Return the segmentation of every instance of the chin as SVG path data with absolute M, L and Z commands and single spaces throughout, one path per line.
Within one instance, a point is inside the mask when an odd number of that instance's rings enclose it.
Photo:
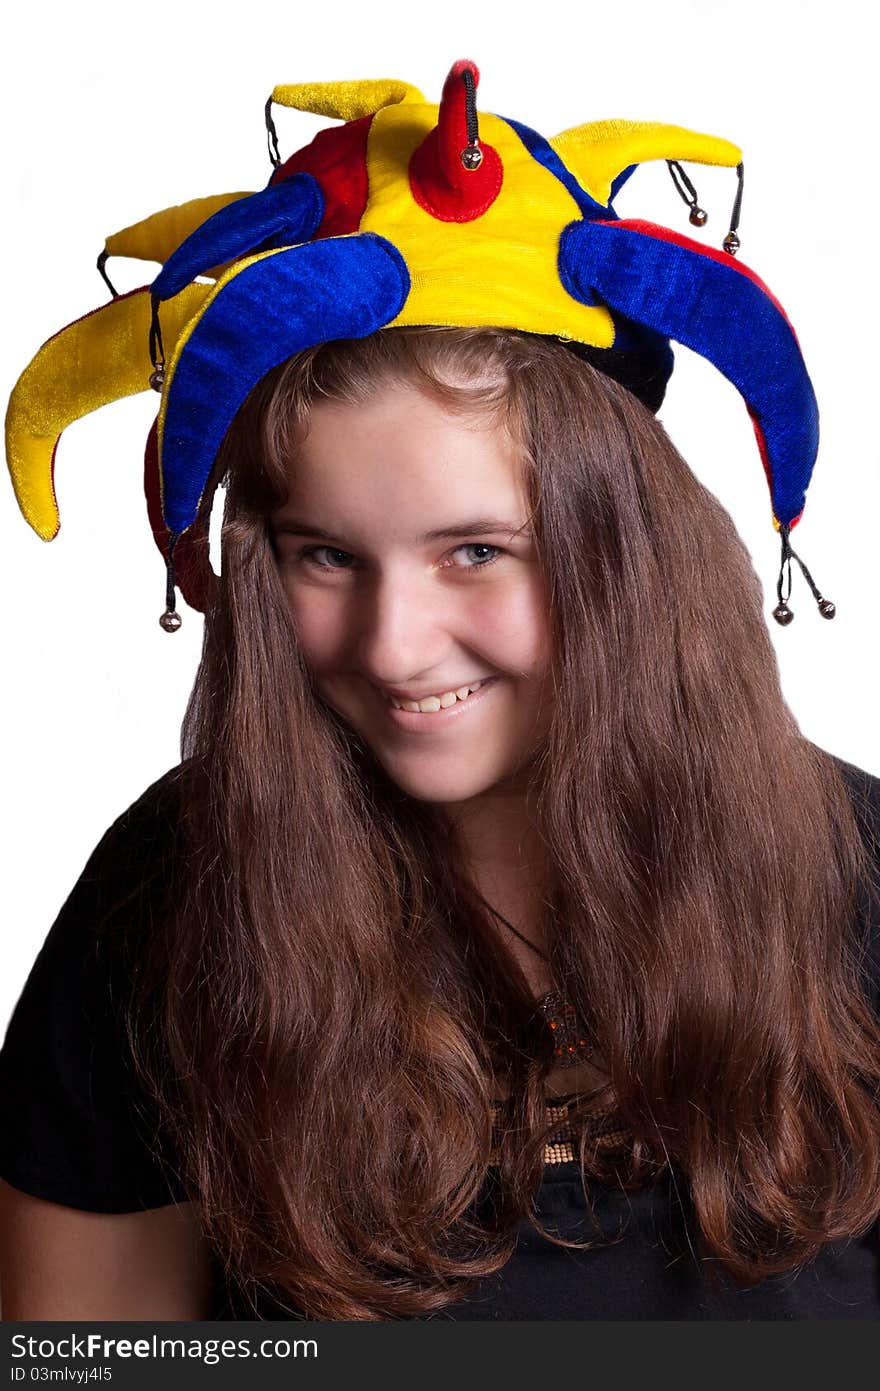
M 475 799 L 498 785 L 501 777 L 474 778 L 472 769 L 469 775 L 428 777 L 415 775 L 407 776 L 405 771 L 384 759 L 382 763 L 388 777 L 409 796 L 418 801 L 447 805 L 462 803 Z

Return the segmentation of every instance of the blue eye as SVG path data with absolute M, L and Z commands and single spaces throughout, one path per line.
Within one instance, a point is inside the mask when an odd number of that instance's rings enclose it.
M 495 554 L 483 560 L 479 560 L 473 565 L 469 565 L 465 567 L 456 567 L 471 570 L 481 569 L 492 563 L 499 558 L 502 553 L 499 548 L 488 543 L 463 543 L 465 544 L 455 549 L 461 550 L 493 551 Z
M 319 568 L 326 569 L 351 568 L 324 564 L 313 559 L 314 555 L 321 550 L 337 556 L 350 554 L 346 551 L 324 546 L 313 546 L 306 548 L 300 552 L 300 558 L 304 560 L 308 560 Z
M 316 557 L 319 552 L 325 552 L 329 555 L 351 557 L 347 551 L 325 545 L 308 546 L 299 552 L 299 558 L 317 568 L 325 570 L 347 570 L 353 568 L 347 565 L 341 566 L 320 561 Z M 469 565 L 453 567 L 471 571 L 481 570 L 499 559 L 503 553 L 500 548 L 488 543 L 464 543 L 455 550 L 492 551 L 493 555 Z

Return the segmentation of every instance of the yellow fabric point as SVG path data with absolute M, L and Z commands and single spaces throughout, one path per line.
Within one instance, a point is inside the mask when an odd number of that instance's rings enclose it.
M 67 425 L 106 404 L 148 389 L 152 367 L 147 346 L 152 312 L 148 288 L 115 299 L 62 330 L 42 346 L 17 381 L 10 398 L 5 421 L 7 458 L 16 498 L 26 522 L 45 540 L 52 540 L 59 530 L 60 520 L 54 486 L 54 456 L 59 437 Z M 162 306 L 162 330 L 166 353 L 170 352 L 183 328 L 214 287 L 195 283 Z
M 164 262 L 192 232 L 217 211 L 237 200 L 250 196 L 250 192 L 238 192 L 202 197 L 164 209 L 108 237 L 105 243 L 105 248 L 109 256 Z
M 561 182 L 528 153 L 521 139 L 504 120 L 488 113 L 480 113 L 480 138 L 496 150 L 505 170 L 500 194 L 482 216 L 465 222 L 439 221 L 416 202 L 407 179 L 401 177 L 417 147 L 438 121 L 438 105 L 408 104 L 383 109 L 371 124 L 367 145 L 369 199 L 359 228 L 388 237 L 405 257 L 413 285 L 404 307 L 388 327 L 423 324 L 508 327 L 572 338 L 593 346 L 611 347 L 615 338 L 612 317 L 605 307 L 585 305 L 566 292 L 558 273 L 559 240 L 564 227 L 581 216 L 577 203 Z
M 372 114 L 387 106 L 402 103 L 424 103 L 424 97 L 417 88 L 403 81 L 391 79 L 361 80 L 280 85 L 273 89 L 271 100 L 280 105 L 348 121 Z
M 291 222 L 267 226 L 261 194 L 225 192 L 165 208 L 109 236 L 98 266 L 114 255 L 164 264 L 183 247 L 176 285 L 214 253 L 236 258 L 199 271 L 197 280 L 162 305 L 163 379 L 158 411 L 159 489 L 178 534 L 191 526 L 212 473 L 215 444 L 252 381 L 283 352 L 362 325 L 364 307 L 374 327 L 428 326 L 508 328 L 603 350 L 620 346 L 627 373 L 606 366 L 655 412 L 672 368 L 668 334 L 689 342 L 736 383 L 752 416 L 771 496 L 773 530 L 802 498 L 816 454 L 815 401 L 793 330 L 761 281 L 725 272 L 726 257 L 650 224 L 621 243 L 603 227 L 588 228 L 610 218 L 611 191 L 628 171 L 647 161 L 682 161 L 737 170 L 737 189 L 725 251 L 735 252 L 743 185 L 741 148 L 726 139 L 668 123 L 611 119 L 573 126 L 530 150 L 527 130 L 475 106 L 479 72 L 469 59 L 450 68 L 439 104 L 427 102 L 417 87 L 395 78 L 275 85 L 266 111 L 272 163 L 280 164 L 269 110 L 272 102 L 344 123 L 342 130 L 326 125 L 286 163 L 311 177 L 311 188 L 289 187 Z M 7 459 L 19 508 L 37 534 L 50 541 L 60 528 L 53 465 L 60 435 L 69 423 L 111 401 L 149 388 L 152 305 L 149 286 L 113 300 L 45 343 L 15 385 L 6 416 Z M 298 234 L 301 190 L 324 216 L 306 242 L 345 227 L 333 241 L 363 241 L 305 261 L 302 242 L 271 246 Z M 273 286 L 283 291 L 291 275 L 308 301 L 288 332 Z M 205 248 L 205 223 L 226 208 L 241 233 Z M 741 325 L 742 367 L 734 372 L 720 335 L 732 317 Z M 202 317 L 237 276 L 276 254 L 294 258 L 260 270 Z M 767 352 L 751 343 L 752 330 L 767 337 Z M 834 617 L 834 604 L 819 599 L 822 616 Z M 541 146 L 553 150 L 552 169 L 542 162 Z M 703 225 L 692 189 L 692 222 Z M 396 275 L 386 276 L 385 254 L 395 263 Z M 349 288 L 345 271 L 350 260 L 356 273 Z M 235 384 L 218 388 L 224 372 Z
M 630 165 L 658 159 L 680 160 L 734 168 L 743 160 L 740 148 L 724 139 L 673 125 L 653 122 L 610 119 L 573 127 L 553 137 L 548 143 L 591 196 L 602 205 L 608 206 L 612 181 Z

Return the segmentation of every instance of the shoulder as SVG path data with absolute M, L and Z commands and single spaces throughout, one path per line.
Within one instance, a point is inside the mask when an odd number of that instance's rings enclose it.
M 91 879 L 97 871 L 111 872 L 120 867 L 130 868 L 142 866 L 146 874 L 152 875 L 167 867 L 168 856 L 182 849 L 181 806 L 181 792 L 188 765 L 180 764 L 169 770 L 153 783 L 117 817 L 101 838 L 91 855 L 83 872 L 84 878 Z
M 187 848 L 182 816 L 182 789 L 188 765 L 180 764 L 167 771 L 140 794 L 111 824 L 93 851 L 53 929 L 67 934 L 80 947 L 83 962 L 98 990 L 109 990 L 121 1002 L 149 957 L 160 969 L 167 940 L 165 929 L 170 906 L 180 898 L 186 874 Z
M 81 945 L 90 949 L 115 928 L 134 928 L 148 921 L 175 890 L 185 862 L 186 851 L 181 814 L 181 791 L 188 765 L 180 764 L 167 771 L 136 798 L 109 826 L 93 849 L 52 930 L 81 937 Z
M 186 765 L 177 765 L 155 781 L 113 821 L 95 846 L 48 931 L 33 966 L 11 1026 L 13 1033 L 23 1011 L 48 1022 L 54 1009 L 79 1017 L 84 1007 L 103 996 L 111 974 L 122 981 L 126 968 L 121 949 L 125 941 L 149 938 L 151 924 L 163 910 L 175 888 L 185 856 L 180 811 L 180 789 Z
M 126 1008 L 135 973 L 160 937 L 182 854 L 179 803 L 183 764 L 157 779 L 113 822 L 95 847 L 44 940 L 10 1020 L 0 1055 L 0 1177 L 25 1193 L 70 1207 L 103 1212 L 126 1212 L 165 1204 L 182 1196 L 173 1149 L 161 1131 L 151 1097 L 142 1090 L 127 1043 Z
M 862 831 L 875 852 L 880 856 L 880 777 L 833 754 L 828 755 L 840 771 L 849 792 Z

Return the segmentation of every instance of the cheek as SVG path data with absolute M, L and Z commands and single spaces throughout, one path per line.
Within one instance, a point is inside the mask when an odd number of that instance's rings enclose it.
M 468 645 L 482 651 L 501 668 L 515 668 L 531 676 L 541 672 L 550 661 L 550 625 L 545 586 L 538 576 L 528 581 L 481 595 L 465 609 L 449 608 L 448 623 L 450 632 Z M 290 585 L 284 589 L 288 607 L 300 648 L 311 666 L 318 668 L 331 665 L 346 642 L 349 630 L 346 615 L 346 605 L 331 593 L 312 588 Z
M 310 666 L 319 667 L 325 662 L 330 661 L 340 642 L 342 629 L 342 611 L 329 595 L 317 591 L 290 586 L 285 589 L 287 605 L 298 644 Z
M 531 675 L 543 669 L 550 659 L 550 618 L 543 586 L 537 581 L 533 584 L 518 587 L 494 605 L 488 607 L 483 616 L 485 633 L 489 635 L 500 665 L 517 663 Z

